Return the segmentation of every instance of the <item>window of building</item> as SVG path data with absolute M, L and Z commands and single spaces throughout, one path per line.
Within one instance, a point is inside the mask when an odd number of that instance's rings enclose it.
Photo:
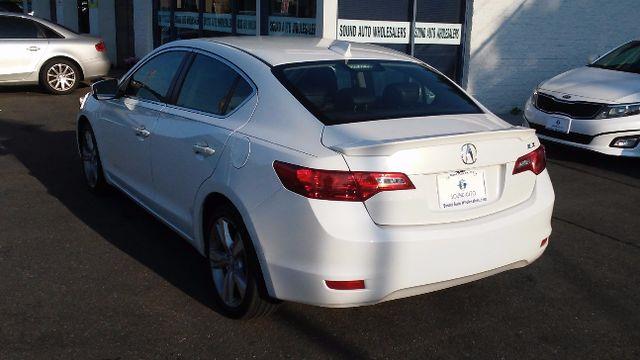
M 197 55 L 187 74 L 179 94 L 176 105 L 213 114 L 222 115 L 226 114 L 234 110 L 238 106 L 253 92 L 252 88 L 243 77 L 230 67 L 220 61 L 204 55 Z
M 316 36 L 316 0 L 270 0 L 268 35 L 310 36 Z
M 175 35 L 176 39 L 186 39 L 195 38 L 200 36 L 200 17 L 199 12 L 200 14 L 199 0 L 177 0 L 175 6 L 174 17 Z
M 171 15 L 172 11 L 171 0 L 157 0 L 157 20 L 158 26 L 156 34 L 157 34 L 157 41 L 158 45 L 161 45 L 170 41 L 171 41 Z
M 205 36 L 222 36 L 232 34 L 232 22 L 233 18 L 232 11 L 232 4 L 231 0 L 206 0 L 205 3 L 203 18 L 203 28 Z

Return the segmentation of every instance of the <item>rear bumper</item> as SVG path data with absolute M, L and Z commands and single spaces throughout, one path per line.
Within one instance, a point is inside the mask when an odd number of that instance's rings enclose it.
M 96 79 L 103 77 L 107 75 L 111 67 L 111 63 L 106 56 L 100 56 L 89 60 L 83 61 L 81 65 L 83 69 L 84 80 L 88 81 Z
M 602 120 L 582 120 L 572 119 L 570 132 L 569 136 L 563 134 L 550 132 L 540 133 L 540 129 L 537 133 L 537 136 L 542 139 L 574 147 L 597 152 L 608 155 L 631 157 L 640 157 L 640 143 L 634 148 L 627 149 L 610 147 L 610 145 L 616 138 L 631 136 L 640 136 L 640 115 L 626 117 Z M 543 130 L 548 120 L 554 116 L 543 112 L 534 107 L 528 102 L 524 112 L 525 119 L 531 127 L 536 127 Z
M 527 265 L 537 259 L 545 250 L 539 244 L 552 233 L 550 223 L 554 201 L 554 192 L 546 170 L 538 177 L 535 189 L 530 199 L 514 207 L 489 216 L 457 223 L 423 226 L 379 226 L 374 223 L 361 203 L 341 203 L 306 199 L 285 190 L 278 192 L 275 197 L 254 210 L 252 227 L 260 243 L 265 258 L 273 296 L 280 299 L 328 307 L 347 307 L 365 305 L 434 291 L 471 281 L 503 271 Z M 332 290 L 325 285 L 325 280 L 361 280 L 365 280 L 366 289 L 346 291 Z

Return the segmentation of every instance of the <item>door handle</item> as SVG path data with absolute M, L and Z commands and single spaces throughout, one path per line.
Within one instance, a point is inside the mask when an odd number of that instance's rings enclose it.
M 40 49 L 39 47 L 35 46 L 31 46 L 26 49 L 29 51 L 39 51 Z
M 135 135 L 141 138 L 147 138 L 149 137 L 151 133 L 143 126 L 141 127 L 135 128 Z
M 211 156 L 215 154 L 215 149 L 214 149 L 210 147 L 206 144 L 194 144 L 192 148 L 194 152 L 194 153 L 207 157 Z

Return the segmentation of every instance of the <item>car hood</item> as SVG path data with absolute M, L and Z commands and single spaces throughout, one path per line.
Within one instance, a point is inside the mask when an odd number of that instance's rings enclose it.
M 538 89 L 576 96 L 586 99 L 592 99 L 596 101 L 604 101 L 616 103 L 620 103 L 640 101 L 640 74 L 631 73 L 585 66 L 565 72 L 541 84 Z

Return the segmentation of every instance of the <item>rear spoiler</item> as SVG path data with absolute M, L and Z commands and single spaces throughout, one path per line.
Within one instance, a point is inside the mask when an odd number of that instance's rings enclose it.
M 513 127 L 508 129 L 491 131 L 455 133 L 442 135 L 424 136 L 408 138 L 389 139 L 382 141 L 376 141 L 366 140 L 349 143 L 337 144 L 329 147 L 330 149 L 348 156 L 388 156 L 402 150 L 418 148 L 433 145 L 442 145 L 454 143 L 479 141 L 506 138 L 518 138 L 523 141 L 535 135 L 535 130 L 523 127 Z

